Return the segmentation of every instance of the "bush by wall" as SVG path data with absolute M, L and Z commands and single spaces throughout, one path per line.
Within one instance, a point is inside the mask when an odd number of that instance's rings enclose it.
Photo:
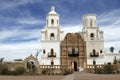
M 67 68 L 61 69 L 57 69 L 49 68 L 47 69 L 43 69 L 41 74 L 48 75 L 66 75 L 71 73 L 70 70 L 66 69 Z
M 20 75 L 24 74 L 26 70 L 25 71 L 24 67 L 18 67 L 13 71 L 7 69 L 9 68 L 5 67 L 3 68 L 2 68 L 0 73 L 2 74 L 0 75 Z
M 96 69 L 95 73 L 100 74 L 112 74 L 114 69 L 113 70 L 113 65 L 111 64 L 106 64 L 101 68 L 96 68 L 95 71 Z

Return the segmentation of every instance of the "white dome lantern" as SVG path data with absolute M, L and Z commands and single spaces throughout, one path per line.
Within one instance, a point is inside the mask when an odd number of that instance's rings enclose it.
M 47 14 L 57 14 L 55 11 L 55 7 L 53 6 L 51 6 L 51 11 Z

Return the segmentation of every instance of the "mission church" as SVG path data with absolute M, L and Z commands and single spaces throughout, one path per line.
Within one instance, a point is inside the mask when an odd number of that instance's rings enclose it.
M 38 61 L 37 57 L 31 55 L 27 57 L 27 58 L 23 60 L 25 61 L 4 62 L 5 63 L 8 65 L 9 69 L 13 71 L 16 68 L 20 66 L 24 67 L 25 69 L 29 69 L 28 64 L 29 62 L 32 66 L 34 65 L 37 69 L 38 73 L 40 73 L 43 69 L 50 68 L 58 69 L 60 70 L 62 68 L 66 68 L 71 71 L 80 71 L 91 69 L 93 69 L 94 65 L 96 65 L 99 67 L 104 64 L 107 63 L 113 63 L 113 60 L 116 59 L 120 59 L 120 54 L 118 53 L 106 53 L 104 50 L 104 37 L 103 33 L 105 33 L 98 27 L 97 22 L 96 15 L 94 14 L 87 14 L 83 16 L 83 27 L 81 32 L 71 33 L 64 34 L 64 32 L 61 27 L 59 21 L 59 14 L 55 11 L 55 7 L 53 6 L 52 6 L 50 11 L 46 16 L 46 23 L 44 27 L 41 31 L 41 49 L 42 51 L 40 52 L 41 56 L 40 61 Z
M 104 38 L 103 33 L 105 33 L 101 30 L 100 29 L 97 24 L 96 15 L 94 14 L 88 14 L 84 15 L 82 21 L 83 19 L 83 27 L 81 32 L 72 33 L 68 33 L 65 35 L 64 36 L 64 32 L 61 28 L 59 22 L 59 14 L 55 11 L 55 7 L 53 5 L 51 8 L 51 11 L 47 14 L 46 19 L 46 24 L 42 30 L 41 31 L 41 48 L 42 50 L 41 55 L 41 59 L 40 64 L 43 65 L 68 65 L 75 70 L 77 70 L 78 67 L 82 68 L 83 70 L 88 66 L 86 65 L 91 65 L 95 64 L 99 65 L 104 64 L 109 62 L 113 63 L 113 59 L 115 58 L 119 59 L 120 57 L 120 55 L 115 53 L 116 54 L 110 53 L 111 54 L 106 54 L 104 51 Z

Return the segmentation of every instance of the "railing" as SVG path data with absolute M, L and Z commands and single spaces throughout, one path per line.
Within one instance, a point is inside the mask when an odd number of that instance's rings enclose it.
M 68 54 L 68 56 L 72 57 L 75 56 L 79 56 L 79 52 L 78 51 L 74 51 L 73 53 L 73 51 L 69 51 Z
M 100 68 L 104 66 L 102 65 L 87 65 L 87 68 L 90 69 L 94 69 L 95 67 Z
M 99 53 L 98 52 L 96 53 L 92 53 L 91 51 L 90 56 L 91 57 L 99 57 Z
M 55 52 L 53 53 L 48 53 L 48 57 L 56 57 L 56 53 Z
M 87 71 L 90 72 L 95 73 L 95 70 L 98 68 L 103 68 L 104 64 L 102 65 L 87 65 Z M 113 66 L 113 70 L 114 69 L 117 67 L 118 68 L 116 69 L 120 71 L 120 63 L 115 64 L 111 65 Z M 115 69 L 114 72 L 114 73 L 118 73 L 117 72 Z
M 87 71 L 93 73 L 95 73 L 95 69 L 98 68 L 102 68 L 104 66 L 102 65 L 87 65 Z
M 43 69 L 53 68 L 56 69 L 64 68 L 70 66 L 68 65 L 40 65 L 39 67 Z

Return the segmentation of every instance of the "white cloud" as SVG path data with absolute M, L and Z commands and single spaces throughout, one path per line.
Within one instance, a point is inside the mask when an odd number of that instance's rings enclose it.
M 74 26 L 70 25 L 63 25 L 62 28 L 65 34 L 67 33 L 71 33 L 80 32 L 82 29 L 82 24 L 77 24 L 79 25 L 72 25 Z
M 112 25 L 116 25 L 118 28 L 120 24 L 120 20 L 116 20 L 113 24 L 112 22 Z
M 119 36 L 120 32 L 120 27 L 113 25 L 108 25 L 100 28 L 104 31 L 105 38 L 104 36 L 105 41 L 113 41 L 120 40 L 120 34 Z
M 0 43 L 1 42 L 0 45 L 0 58 L 3 57 L 8 61 L 9 60 L 20 59 L 18 58 L 24 59 L 30 55 L 31 54 L 35 55 L 35 52 L 38 48 L 39 50 L 41 46 L 40 43 L 40 29 L 31 29 L 27 30 L 26 28 L 26 30 L 17 28 L 15 29 L 10 29 L 12 30 L 5 29 L 0 31 L 0 37 L 1 35 L 0 39 Z M 4 43 L 6 42 L 2 43 L 1 41 L 3 41 L 7 40 L 8 42 L 10 37 L 11 38 L 14 40 L 20 40 L 18 39 L 23 40 L 32 39 L 36 38 L 35 40 L 31 40 L 26 42 L 20 41 L 22 42 L 8 43 Z
M 43 24 L 45 22 L 42 20 L 31 17 L 26 18 L 28 17 L 24 18 L 18 18 L 17 21 L 18 23 L 23 24 L 28 24 L 32 25 Z
M 0 45 L 0 50 L 1 54 L 0 52 L 0 57 L 4 57 L 6 61 L 7 60 L 8 61 L 9 60 L 20 59 L 18 58 L 23 59 L 24 59 L 30 55 L 31 54 L 35 55 L 37 49 L 38 50 L 39 50 L 41 46 L 40 45 L 40 41 L 30 41 L 32 42 L 27 42 L 12 44 L 14 43 L 8 44 L 0 44 L 1 46 Z
M 18 13 L 21 15 L 22 13 L 22 17 L 17 16 L 19 17 L 14 17 L 8 16 L 8 17 L 0 15 L 0 22 L 2 22 L 2 25 L 8 25 L 10 23 L 11 24 L 12 22 L 13 25 L 18 24 L 20 25 L 18 26 L 23 25 L 38 25 L 43 24 L 46 22 L 42 20 L 44 19 L 42 19 L 31 15 L 29 11 L 25 11 L 21 13 Z M 19 11 L 19 10 L 18 9 L 18 11 Z
M 98 16 L 98 22 L 101 26 L 103 23 L 109 23 L 109 25 L 112 24 L 120 19 L 120 15 L 119 17 L 120 13 L 120 9 L 116 9 L 114 10 L 109 12 L 105 12 L 99 15 Z
M 38 38 L 39 40 L 40 36 L 40 29 L 31 29 L 29 30 L 25 29 L 27 30 L 21 29 L 13 29 L 9 30 L 5 29 L 0 31 L 0 37 L 1 35 L 0 40 L 0 41 L 7 40 L 5 39 L 13 38 L 14 40 L 21 39 L 22 40 L 23 39 L 27 39 Z M 14 39 L 14 37 L 15 37 L 15 38 Z

